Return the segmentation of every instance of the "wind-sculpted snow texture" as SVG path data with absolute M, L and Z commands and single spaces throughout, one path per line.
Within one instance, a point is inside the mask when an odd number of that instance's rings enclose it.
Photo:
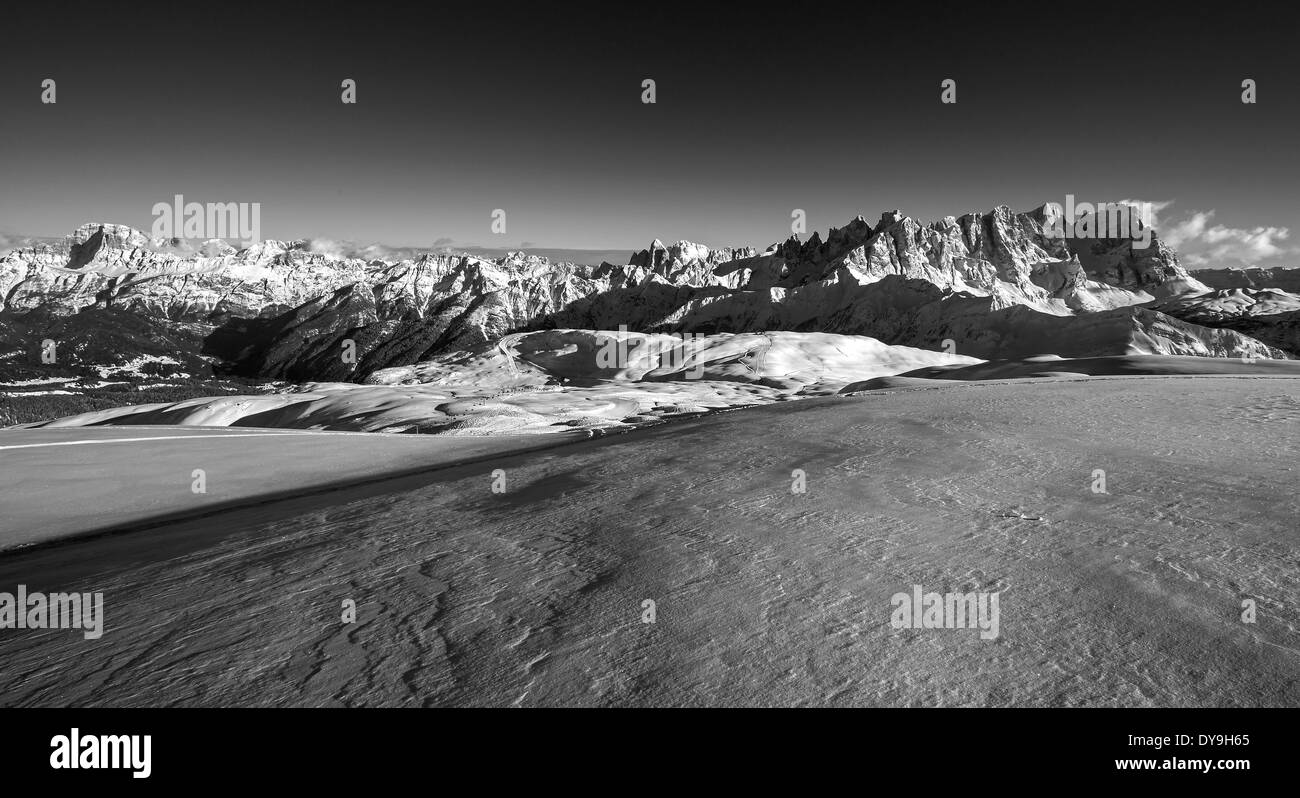
M 1295 706 L 1300 700 L 1296 643 L 1298 577 L 1294 475 L 1277 465 L 1294 462 L 1300 395 L 1295 378 L 1162 376 L 1081 381 L 947 382 L 935 390 L 887 391 L 761 407 L 283 501 L 8 556 L 0 564 L 0 582 L 105 591 L 109 629 L 99 641 L 40 630 L 12 631 L 0 641 L 0 704 L 7 706 L 700 706 Z M 58 462 L 59 479 L 33 477 L 23 495 L 53 522 L 86 507 L 57 485 L 120 479 L 135 503 L 187 507 L 188 463 L 199 453 L 210 462 L 212 494 L 234 473 L 274 474 L 284 460 L 312 451 L 310 466 L 354 473 L 387 444 L 398 458 L 455 439 L 379 437 L 355 463 L 345 435 L 301 433 L 217 443 L 185 440 L 25 449 L 3 454 Z M 1000 634 L 987 641 L 974 629 L 891 629 L 891 595 L 915 585 L 1000 595 Z M 340 623 L 340 599 L 356 599 L 357 623 Z M 1239 619 L 1245 596 L 1259 605 L 1256 624 Z M 792 492 L 792 468 L 806 473 L 806 492 Z M 1106 492 L 1091 491 L 1097 468 L 1107 472 Z M 646 599 L 657 604 L 657 623 L 642 621 Z M 497 469 L 507 480 L 504 493 L 490 489 Z

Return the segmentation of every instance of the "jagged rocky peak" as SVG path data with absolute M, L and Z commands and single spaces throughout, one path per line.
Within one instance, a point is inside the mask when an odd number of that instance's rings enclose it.
M 1064 210 L 1058 203 L 1045 203 L 1025 213 L 1027 216 L 1037 222 L 1042 229 L 1062 229 L 1064 225 Z
M 860 214 L 843 227 L 830 229 L 824 242 L 818 231 L 814 231 L 805 243 L 796 233 L 782 243 L 773 245 L 762 256 L 750 255 L 756 261 L 746 265 L 752 274 L 748 287 L 754 288 L 775 286 L 792 287 L 823 278 L 828 270 L 848 254 L 870 240 L 876 231 Z
M 881 227 L 874 228 L 859 214 L 843 227 L 830 229 L 825 243 L 818 246 L 817 251 L 821 260 L 825 261 L 837 258 L 868 241 Z
M 39 248 L 55 261 L 64 257 L 65 262 L 56 264 L 72 270 L 82 269 L 94 261 L 105 249 L 116 252 L 150 247 L 152 243 L 149 238 L 139 231 L 127 226 L 108 223 L 87 223 L 78 228 L 61 242 Z
M 666 245 L 659 239 L 655 239 L 648 248 L 633 254 L 629 259 L 628 265 L 647 269 L 666 276 L 669 269 L 690 264 L 716 264 L 755 253 L 752 247 L 714 249 L 702 244 L 681 240 L 670 246 Z
M 79 241 L 75 240 L 69 245 L 69 255 L 66 269 L 79 269 L 92 262 L 106 245 L 106 234 L 102 225 L 96 232 Z
M 126 225 L 94 222 L 82 225 L 58 243 L 45 247 L 46 252 L 67 256 L 66 269 L 83 269 L 102 255 L 119 261 L 125 258 L 140 259 L 143 267 L 149 267 L 143 260 L 151 255 L 170 255 L 182 258 L 218 258 L 236 255 L 241 251 L 223 240 L 217 239 L 195 242 L 174 238 L 152 238 L 141 231 Z M 287 246 L 280 244 L 278 252 Z
M 650 270 L 656 270 L 670 258 L 668 252 L 662 241 L 656 238 L 647 249 L 634 253 L 629 259 L 628 265 Z
M 900 222 L 907 218 L 900 209 L 894 209 L 889 211 L 882 213 L 881 218 L 877 226 L 877 230 L 887 228 Z
M 626 268 L 628 283 L 644 284 L 648 281 L 669 285 L 701 287 L 706 286 L 739 287 L 743 280 L 742 275 L 720 276 L 719 267 L 743 259 L 755 257 L 758 251 L 752 247 L 711 248 L 705 245 L 682 240 L 670 246 L 665 246 L 660 239 L 655 239 L 648 248 L 632 255 Z
M 140 231 L 128 226 L 109 223 L 87 223 L 79 227 L 67 238 L 69 246 L 84 244 L 93 239 L 97 241 L 102 240 L 105 244 L 119 248 L 148 247 L 153 243 L 149 237 Z

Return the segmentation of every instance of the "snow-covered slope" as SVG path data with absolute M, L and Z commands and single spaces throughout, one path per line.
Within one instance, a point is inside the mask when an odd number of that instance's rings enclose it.
M 639 426 L 664 418 L 796 398 L 833 394 L 850 382 L 937 365 L 965 365 L 980 362 L 974 358 L 912 348 L 888 346 L 868 337 L 780 332 L 681 338 L 616 331 L 552 330 L 510 336 L 498 343 L 441 356 L 414 366 L 392 368 L 375 373 L 364 386 L 353 383 L 309 383 L 286 393 L 208 398 L 168 404 L 123 407 L 60 419 L 38 426 L 149 425 L 160 424 L 466 434 L 540 433 Z

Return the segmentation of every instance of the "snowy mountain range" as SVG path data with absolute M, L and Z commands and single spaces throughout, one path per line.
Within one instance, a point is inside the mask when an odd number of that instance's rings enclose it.
M 1126 239 L 1075 239 L 1050 236 L 1052 205 L 1021 213 L 1003 207 L 923 224 L 895 210 L 871 224 L 861 217 L 804 241 L 796 236 L 762 250 L 655 241 L 624 264 L 575 265 L 517 252 L 493 260 L 464 254 L 431 253 L 396 261 L 341 257 L 296 241 L 266 241 L 238 250 L 216 239 L 196 245 L 151 238 L 127 226 L 94 223 L 82 226 L 65 240 L 20 248 L 0 259 L 0 379 L 14 379 L 40 364 L 79 369 L 166 355 L 185 374 L 223 373 L 282 380 L 364 381 L 376 372 L 490 344 L 512 333 L 552 329 L 715 334 L 781 331 L 870 336 L 882 342 L 985 359 L 1052 354 L 1067 357 L 1143 354 L 1268 358 L 1296 358 L 1296 281 L 1287 271 L 1190 274 L 1157 234 L 1145 250 Z M 47 340 L 59 341 L 58 363 L 41 364 L 41 346 Z

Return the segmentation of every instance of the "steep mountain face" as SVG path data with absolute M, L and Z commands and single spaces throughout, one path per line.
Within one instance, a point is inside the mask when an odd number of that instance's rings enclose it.
M 0 317 L 27 318 L 22 341 L 7 341 L 11 358 L 0 357 L 0 371 L 33 351 L 32 337 L 49 333 L 37 322 L 97 312 L 107 320 L 131 313 L 165 329 L 205 330 L 200 351 L 187 353 L 221 371 L 279 379 L 358 381 L 381 369 L 418 363 L 446 352 L 467 350 L 514 332 L 555 328 L 718 333 L 781 330 L 869 335 L 891 344 L 949 349 L 981 358 L 1047 353 L 1077 356 L 1146 352 L 1266 357 L 1283 355 L 1237 331 L 1209 330 L 1137 306 L 1210 290 L 1183 270 L 1174 252 L 1155 236 L 1145 250 L 1126 240 L 1067 239 L 1050 236 L 1052 207 L 1019 214 L 1003 206 L 986 213 L 971 213 L 923 225 L 898 211 L 886 212 L 875 226 L 860 218 L 804 241 L 795 236 L 762 252 L 750 248 L 714 249 L 684 241 L 668 246 L 657 240 L 624 265 L 576 266 L 518 253 L 491 261 L 466 255 L 428 255 L 396 262 L 342 258 L 313 250 L 308 242 L 267 241 L 237 252 L 218 240 L 191 247 L 182 242 L 151 240 L 137 231 L 116 225 L 85 225 L 63 242 L 19 249 L 0 260 Z

